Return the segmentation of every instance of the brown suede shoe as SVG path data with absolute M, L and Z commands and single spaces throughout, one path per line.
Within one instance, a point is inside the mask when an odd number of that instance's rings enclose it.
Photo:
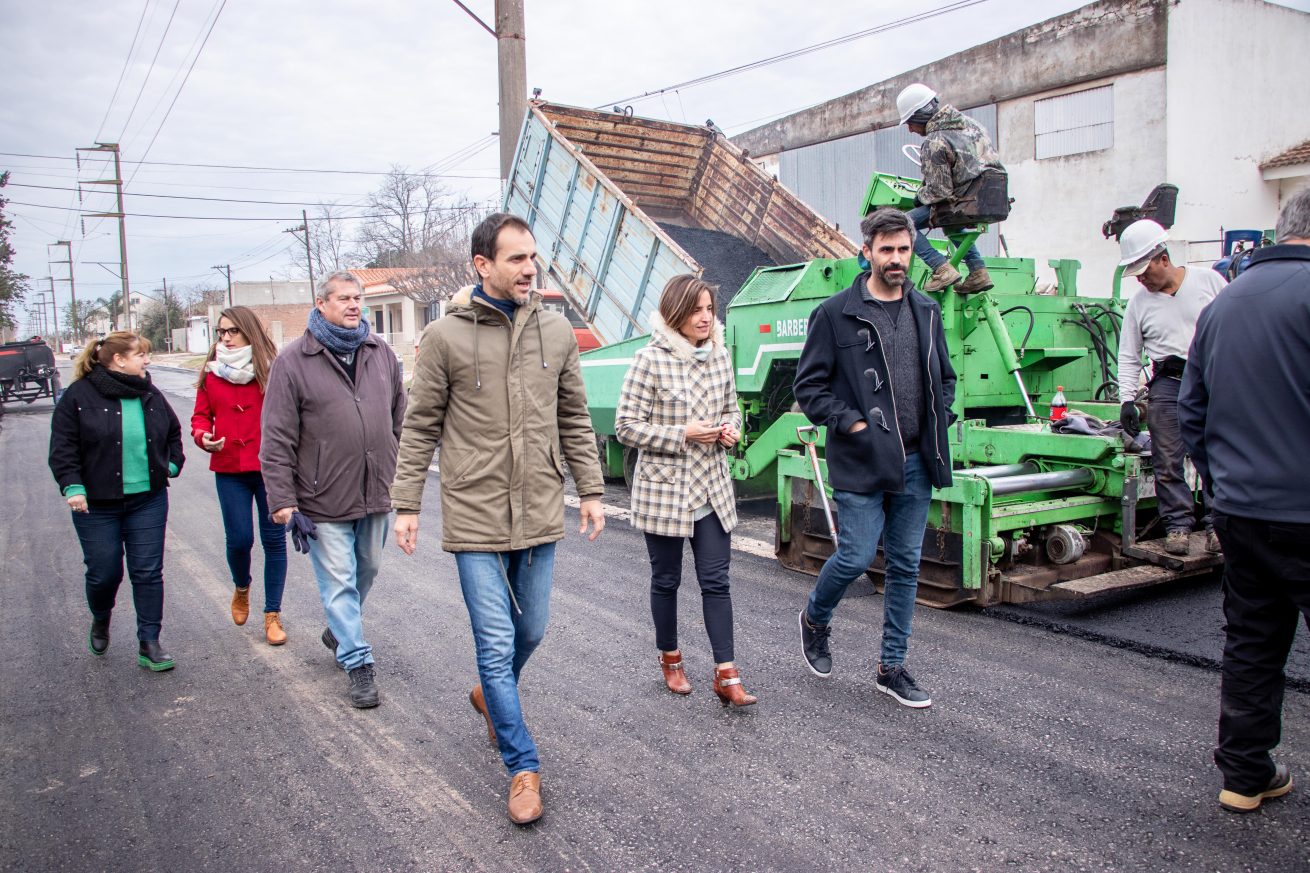
M 686 676 L 679 649 L 668 653 L 660 652 L 659 660 L 666 686 L 671 692 L 682 695 L 691 694 L 692 688 Z
M 287 640 L 287 635 L 281 625 L 279 612 L 264 612 L 265 635 L 267 642 L 271 645 L 275 646 L 284 644 Z
M 1182 556 L 1189 554 L 1190 548 L 1190 535 L 1188 531 L 1182 529 L 1169 531 L 1166 536 L 1165 543 L 1165 552 L 1171 555 Z
M 541 796 L 540 773 L 531 771 L 523 771 L 514 775 L 509 791 L 508 810 L 509 817 L 515 824 L 524 825 L 529 824 L 540 818 L 543 812 L 543 806 Z
M 955 292 L 965 295 L 991 290 L 994 285 L 986 268 L 978 268 L 970 271 L 968 277 L 955 286 Z
M 249 586 L 242 588 L 235 588 L 231 604 L 231 612 L 234 623 L 239 626 L 244 625 L 248 619 L 249 615 Z
M 714 672 L 714 691 L 724 705 L 731 705 L 737 707 L 751 706 L 757 702 L 757 698 L 745 691 L 737 669 L 733 667 L 726 668 L 716 668 Z
M 1205 551 L 1212 554 L 1217 554 L 1222 552 L 1222 546 L 1215 530 L 1211 528 L 1206 530 L 1205 539 Z
M 487 730 L 489 741 L 493 748 L 498 748 L 494 726 L 486 705 L 482 689 L 480 684 L 472 689 L 469 694 L 469 700 L 474 709 L 482 715 L 486 721 Z

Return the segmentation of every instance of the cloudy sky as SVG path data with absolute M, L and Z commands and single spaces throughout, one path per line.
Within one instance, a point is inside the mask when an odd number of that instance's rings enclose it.
M 7 214 L 15 220 L 16 267 L 43 289 L 61 250 L 46 247 L 57 239 L 72 240 L 79 298 L 105 296 L 117 287 L 118 259 L 116 223 L 78 215 L 112 208 L 109 195 L 76 194 L 76 181 L 110 177 L 95 162 L 74 163 L 75 149 L 99 142 L 121 142 L 127 190 L 129 264 L 133 289 L 150 293 L 163 279 L 180 286 L 222 282 L 210 265 L 231 263 L 234 279 L 304 277 L 288 228 L 298 224 L 301 207 L 334 201 L 353 214 L 390 165 L 445 174 L 450 191 L 487 203 L 499 199 L 496 41 L 451 0 L 284 0 L 276 3 L 245 0 L 0 0 L 5 73 L 0 79 L 0 170 L 11 169 Z M 526 0 L 528 86 L 554 102 L 595 107 L 840 36 L 950 6 L 960 7 L 928 20 L 749 72 L 631 103 L 638 114 L 696 124 L 710 118 L 731 134 L 1083 5 L 1082 0 L 905 0 L 901 2 L 760 0 L 748 4 L 707 0 Z M 485 22 L 493 21 L 493 0 L 464 0 Z M 62 307 L 69 285 L 55 283 Z

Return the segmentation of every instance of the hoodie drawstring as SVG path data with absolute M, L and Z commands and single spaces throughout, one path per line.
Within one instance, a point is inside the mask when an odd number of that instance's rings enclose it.
M 544 339 L 540 323 L 540 308 L 534 309 L 535 322 L 538 334 L 539 344 L 539 350 L 541 357 L 541 364 L 543 369 L 549 368 L 544 355 Z
M 473 341 L 475 365 L 475 386 L 477 390 L 481 389 L 479 360 L 478 351 L 478 314 L 475 307 L 473 313 L 474 328 Z

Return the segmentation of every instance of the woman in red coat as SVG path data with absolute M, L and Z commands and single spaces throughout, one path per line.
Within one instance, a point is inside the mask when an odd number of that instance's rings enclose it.
M 210 468 L 214 473 L 226 540 L 227 559 L 235 588 L 231 604 L 232 619 L 240 626 L 248 620 L 254 528 L 252 521 L 252 502 L 264 553 L 265 636 L 270 645 L 285 644 L 287 636 L 279 620 L 287 567 L 285 528 L 271 520 L 259 460 L 262 406 L 269 370 L 277 351 L 257 315 L 249 307 L 237 306 L 223 310 L 218 323 L 217 336 L 200 377 L 191 424 L 193 437 L 199 447 L 212 454 Z

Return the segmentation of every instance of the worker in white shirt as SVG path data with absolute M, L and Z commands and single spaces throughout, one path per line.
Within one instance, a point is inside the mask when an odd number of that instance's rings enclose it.
M 1122 425 L 1129 438 L 1140 432 L 1140 416 L 1136 402 L 1144 353 L 1151 366 L 1147 388 L 1147 422 L 1151 437 L 1151 452 L 1158 512 L 1166 532 L 1165 550 L 1172 555 L 1187 555 L 1194 522 L 1194 497 L 1184 477 L 1185 450 L 1178 422 L 1177 399 L 1198 316 L 1227 283 L 1211 268 L 1174 265 L 1167 250 L 1168 232 L 1156 222 L 1144 218 L 1128 226 L 1120 236 L 1123 276 L 1137 278 L 1143 289 L 1131 298 L 1125 312 L 1118 356 L 1118 378 Z M 1207 551 L 1217 552 L 1221 549 L 1211 523 L 1210 506 L 1202 493 Z

